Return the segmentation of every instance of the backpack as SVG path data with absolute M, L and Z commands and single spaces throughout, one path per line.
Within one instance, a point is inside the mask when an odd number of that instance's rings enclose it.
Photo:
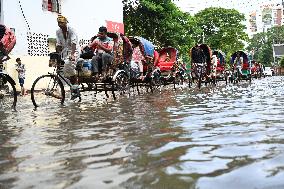
M 94 57 L 94 53 L 93 49 L 87 46 L 83 48 L 81 53 L 80 58 L 87 59 L 92 59 L 93 55 Z
M 16 38 L 14 34 L 10 29 L 10 28 L 5 27 L 5 26 L 0 24 L 0 52 L 5 53 L 3 54 L 8 55 L 14 47 L 16 43 Z

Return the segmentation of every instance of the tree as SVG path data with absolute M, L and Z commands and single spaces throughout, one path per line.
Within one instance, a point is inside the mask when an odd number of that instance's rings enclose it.
M 247 50 L 254 53 L 254 55 L 253 59 L 266 65 L 268 63 L 266 62 L 271 62 L 271 60 L 273 60 L 272 52 L 271 43 L 270 44 L 267 37 L 267 33 L 261 32 L 263 33 L 258 33 L 254 35 L 253 36 L 249 41 L 249 46 L 248 44 Z
M 272 62 L 274 61 L 273 54 L 273 50 L 272 48 L 273 44 L 283 44 L 284 42 L 284 26 L 277 26 L 271 28 L 266 32 L 256 33 L 258 34 L 253 35 L 252 39 L 249 40 L 249 45 L 247 49 L 250 50 L 248 51 L 254 50 L 254 58 L 255 60 L 264 64 L 268 66 Z
M 211 7 L 212 8 L 207 8 L 201 11 L 196 14 L 196 18 L 198 25 L 198 27 L 202 28 L 203 34 L 203 38 L 199 38 L 199 43 L 203 43 L 202 39 L 207 44 L 213 49 L 219 49 L 223 51 L 230 57 L 232 53 L 238 50 L 242 50 L 244 47 L 244 42 L 248 40 L 248 36 L 245 32 L 245 26 L 243 23 L 245 20 L 245 16 L 234 9 L 230 9 Z
M 194 45 L 195 41 L 194 36 L 200 35 L 201 31 L 197 26 L 195 18 L 188 14 L 183 12 L 170 0 L 123 0 L 124 8 L 124 16 L 125 30 L 127 35 L 134 36 L 141 36 L 151 41 L 160 48 L 167 46 L 171 46 L 177 48 L 180 52 L 183 57 L 188 57 L 188 52 L 190 48 Z

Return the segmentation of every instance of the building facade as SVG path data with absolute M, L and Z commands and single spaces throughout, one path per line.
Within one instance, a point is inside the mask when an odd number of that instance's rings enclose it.
M 256 33 L 263 32 L 267 32 L 268 29 L 275 26 L 282 26 L 284 23 L 284 14 L 283 3 L 281 4 L 264 4 L 260 6 L 257 10 L 251 12 L 249 16 L 249 28 L 248 26 L 249 31 L 248 32 L 251 36 Z
M 95 1 L 93 0 L 33 0 L 0 0 L 0 22 L 13 29 L 17 38 L 17 42 L 15 47 L 11 53 L 11 59 L 8 63 L 7 70 L 17 81 L 17 74 L 14 69 L 15 61 L 17 57 L 21 58 L 23 63 L 26 64 L 26 84 L 27 88 L 30 88 L 33 81 L 41 74 L 47 73 L 48 67 L 48 54 L 53 51 L 56 31 L 58 28 L 56 20 L 59 13 L 66 16 L 69 22 L 68 24 L 76 30 L 81 45 L 86 44 L 90 38 L 96 34 L 100 26 L 108 26 L 109 29 L 123 31 L 123 6 L 122 1 L 114 0 Z

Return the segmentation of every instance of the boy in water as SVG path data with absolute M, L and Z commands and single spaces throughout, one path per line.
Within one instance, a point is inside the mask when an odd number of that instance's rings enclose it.
M 25 65 L 21 63 L 21 59 L 19 58 L 16 59 L 17 65 L 16 64 L 17 68 L 16 69 L 18 73 L 19 83 L 21 87 L 21 94 L 22 96 L 27 94 L 26 93 L 24 86 L 25 74 L 26 69 L 25 71 Z

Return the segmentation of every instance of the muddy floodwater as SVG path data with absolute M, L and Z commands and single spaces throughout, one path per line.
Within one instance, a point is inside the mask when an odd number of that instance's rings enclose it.
M 65 106 L 53 105 L 34 110 L 29 96 L 20 97 L 17 106 L 18 112 L 6 111 L 0 113 L 0 189 L 21 188 L 59 189 L 63 188 L 74 189 L 102 189 L 106 188 L 155 189 L 284 189 L 284 77 L 275 76 L 261 79 L 254 79 L 251 84 L 245 81 L 235 85 L 231 84 L 218 83 L 217 87 L 207 86 L 199 90 L 195 88 L 189 89 L 185 87 L 174 90 L 170 88 L 164 88 L 153 93 L 132 94 L 128 96 L 119 96 L 118 100 L 108 99 L 96 99 L 93 94 L 85 95 L 81 103 L 67 102 Z

